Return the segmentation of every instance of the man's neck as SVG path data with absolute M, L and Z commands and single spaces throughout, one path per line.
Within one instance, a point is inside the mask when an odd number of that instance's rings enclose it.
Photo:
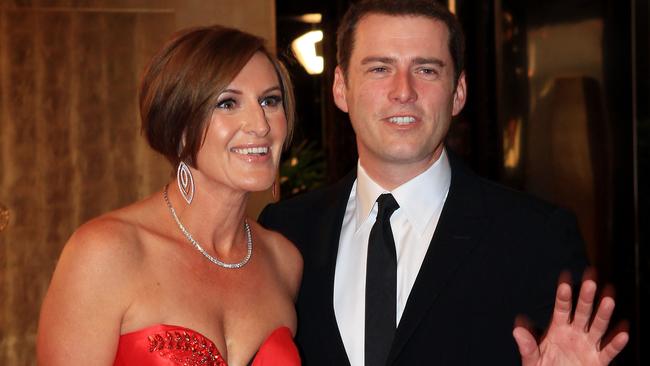
M 387 191 L 391 191 L 416 177 L 421 174 L 433 165 L 440 157 L 443 151 L 443 147 L 437 151 L 429 158 L 410 163 L 398 162 L 392 162 L 380 161 L 376 159 L 368 158 L 360 154 L 359 160 L 361 165 L 371 179 Z

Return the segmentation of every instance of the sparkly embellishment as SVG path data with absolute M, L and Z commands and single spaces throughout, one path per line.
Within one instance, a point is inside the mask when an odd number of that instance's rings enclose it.
M 247 264 L 252 256 L 253 244 L 250 226 L 249 225 L 246 219 L 244 219 L 244 229 L 247 239 L 247 254 L 240 262 L 234 263 L 226 263 L 208 253 L 191 235 L 181 222 L 170 202 L 167 193 L 168 185 L 165 185 L 163 192 L 163 197 L 168 207 L 173 218 L 181 231 L 192 245 L 204 256 L 213 263 L 223 268 L 232 269 L 237 269 L 241 268 Z
M 186 331 L 167 331 L 149 335 L 147 338 L 149 342 L 149 352 L 156 352 L 162 357 L 166 358 L 178 365 L 187 366 L 227 366 L 227 364 L 214 344 L 209 340 L 197 334 L 191 334 Z

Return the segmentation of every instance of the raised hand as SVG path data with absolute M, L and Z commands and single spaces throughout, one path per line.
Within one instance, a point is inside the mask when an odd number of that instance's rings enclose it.
M 582 284 L 573 319 L 571 319 L 572 305 L 572 298 L 571 287 L 566 283 L 562 283 L 558 286 L 552 320 L 543 340 L 538 344 L 536 339 L 525 327 L 517 326 L 513 331 L 513 335 L 518 345 L 522 360 L 522 366 L 561 365 L 608 365 L 627 343 L 629 336 L 627 332 L 622 331 L 615 335 L 608 344 L 601 347 L 601 341 L 608 327 L 615 304 L 613 298 L 606 296 L 601 300 L 594 318 L 590 323 L 597 286 L 593 280 L 585 280 Z

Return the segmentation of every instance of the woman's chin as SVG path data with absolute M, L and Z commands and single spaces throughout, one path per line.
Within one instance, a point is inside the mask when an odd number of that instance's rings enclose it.
M 266 191 L 272 188 L 273 184 L 275 181 L 275 176 L 274 178 L 270 179 L 251 180 L 245 183 L 243 187 L 246 191 L 251 192 L 261 192 Z

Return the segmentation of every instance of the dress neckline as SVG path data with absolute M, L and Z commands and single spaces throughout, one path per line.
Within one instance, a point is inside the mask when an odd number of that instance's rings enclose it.
M 131 331 L 120 335 L 120 337 L 126 337 L 134 335 L 142 332 L 146 332 L 156 328 L 165 328 L 165 330 L 174 329 L 189 331 L 198 335 L 212 342 L 209 337 L 205 336 L 200 332 L 190 328 L 177 325 L 162 323 L 158 323 Z M 283 328 L 287 328 L 290 331 L 289 327 L 285 326 L 279 326 L 272 331 L 267 339 L 274 333 Z
M 148 335 L 159 332 L 179 331 L 189 333 L 195 335 L 205 341 L 209 347 L 214 349 L 217 353 L 216 357 L 223 359 L 220 350 L 212 340 L 198 331 L 183 326 L 160 323 L 148 326 L 132 331 L 120 335 L 121 339 L 141 336 L 144 333 Z M 270 339 L 277 333 L 285 331 L 292 335 L 291 330 L 286 326 L 279 326 L 272 331 L 264 340 L 260 345 L 260 346 L 247 365 L 251 365 L 262 347 Z
M 210 342 L 214 345 L 214 343 L 211 339 L 204 335 L 200 332 L 189 328 L 177 325 L 168 324 L 162 323 L 158 323 L 131 331 L 120 335 L 120 337 L 129 337 L 138 335 L 141 333 L 150 332 L 154 330 L 175 330 L 188 331 L 201 337 Z

